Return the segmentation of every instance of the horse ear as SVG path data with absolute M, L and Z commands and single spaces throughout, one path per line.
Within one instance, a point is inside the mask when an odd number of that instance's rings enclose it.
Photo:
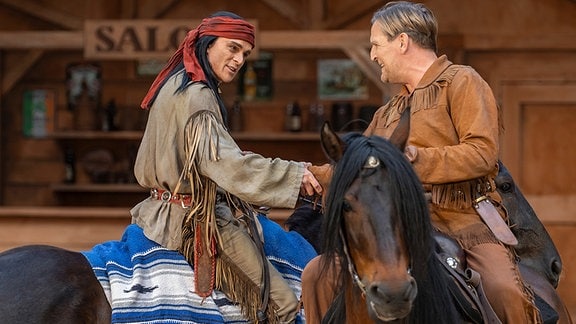
M 343 154 L 345 148 L 345 144 L 332 128 L 327 120 L 323 125 L 321 129 L 320 138 L 322 147 L 326 155 L 332 162 L 336 162 L 340 160 Z

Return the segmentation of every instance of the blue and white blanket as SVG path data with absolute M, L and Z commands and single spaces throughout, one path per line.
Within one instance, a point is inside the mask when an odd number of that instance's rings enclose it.
M 136 225 L 128 225 L 120 241 L 110 241 L 95 246 L 92 250 L 83 252 L 91 264 L 99 281 L 102 285 L 112 308 L 112 323 L 248 323 L 247 319 L 241 314 L 240 307 L 234 304 L 220 291 L 214 291 L 210 297 L 204 299 L 194 293 L 194 272 L 182 255 L 174 251 L 168 250 L 145 237 L 141 228 Z M 316 254 L 312 246 L 296 232 L 287 232 L 276 223 L 259 214 L 264 234 L 265 250 L 269 260 L 283 275 L 298 297 L 301 293 L 301 273 L 304 267 Z M 304 315 L 302 311 L 297 316 L 297 323 L 305 323 Z

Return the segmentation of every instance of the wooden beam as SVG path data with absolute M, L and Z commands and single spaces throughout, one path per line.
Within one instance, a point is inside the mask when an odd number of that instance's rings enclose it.
M 271 49 L 336 49 L 355 45 L 369 47 L 369 29 L 362 30 L 304 31 L 296 30 L 268 31 L 260 31 L 260 48 Z M 541 35 L 535 35 L 523 37 L 491 37 L 479 35 L 465 36 L 439 36 L 439 46 L 452 46 L 458 42 L 463 50 L 504 50 L 508 49 L 517 50 L 535 50 L 539 49 L 556 50 L 576 50 L 576 42 L 572 42 L 576 35 L 558 35 L 550 34 L 545 37 Z M 80 31 L 15 31 L 7 32 L 0 32 L 0 49 L 75 49 L 82 50 L 84 45 L 84 34 Z
M 135 0 L 121 0 L 120 8 L 120 18 L 123 19 L 133 19 L 138 17 L 137 14 L 137 1 Z
M 324 26 L 325 12 L 326 9 L 325 4 L 326 0 L 318 0 L 314 1 L 310 1 L 308 5 L 308 28 L 313 30 L 324 29 L 323 24 Z
M 40 5 L 38 1 L 26 0 L 0 0 L 0 4 L 7 6 L 32 16 L 33 17 L 43 20 L 68 29 L 72 29 L 81 30 L 83 26 L 83 19 L 72 16 L 71 14 L 52 9 L 41 3 Z
M 36 50 L 31 50 L 13 65 L 7 68 L 5 73 L 2 76 L 2 93 L 4 94 L 10 91 L 12 88 L 28 70 L 28 69 L 38 61 L 43 54 L 45 50 L 34 49 Z
M 564 50 L 572 50 L 576 49 L 575 35 L 556 33 L 553 34 L 503 35 L 499 35 L 496 37 L 492 35 L 466 35 L 463 39 L 463 48 L 469 50 L 533 50 L 542 49 L 551 50 L 555 49 Z
M 369 29 L 364 30 L 350 30 L 328 31 L 262 31 L 260 34 L 261 48 L 272 49 L 337 49 L 348 46 L 362 46 L 369 47 Z
M 373 82 L 382 92 L 384 95 L 389 94 L 390 88 L 385 84 L 381 80 L 381 72 L 379 66 L 370 59 L 368 50 L 364 47 L 356 46 L 354 47 L 343 47 L 342 49 L 347 55 L 351 59 L 352 59 L 369 80 Z
M 296 8 L 289 3 L 285 0 L 260 0 L 264 3 L 270 7 L 275 10 L 281 15 L 285 17 L 291 21 L 296 25 L 303 29 L 307 28 L 308 24 L 307 19 L 303 18 L 301 11 Z
M 84 36 L 82 31 L 14 31 L 12 32 L 0 32 L 0 49 L 76 49 L 80 50 L 83 49 L 84 43 Z
M 148 19 L 155 18 L 161 18 L 171 9 L 178 3 L 181 1 L 179 0 L 165 0 L 161 1 L 153 0 L 149 0 L 142 3 L 139 3 L 139 7 L 137 9 L 137 14 L 138 18 Z
M 380 7 L 384 4 L 381 0 L 364 0 L 354 2 L 344 10 L 340 14 L 332 15 L 325 20 L 322 25 L 322 29 L 337 29 L 342 28 L 347 25 L 356 20 L 360 17 L 362 17 Z

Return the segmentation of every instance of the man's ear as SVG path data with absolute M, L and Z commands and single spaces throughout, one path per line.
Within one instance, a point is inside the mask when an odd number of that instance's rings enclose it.
M 407 50 L 411 40 L 409 36 L 405 33 L 404 32 L 400 34 L 399 34 L 397 38 L 397 39 L 399 43 L 400 52 L 405 53 Z

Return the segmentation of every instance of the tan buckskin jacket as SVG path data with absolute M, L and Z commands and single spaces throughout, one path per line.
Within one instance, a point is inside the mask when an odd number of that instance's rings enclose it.
M 203 195 L 200 189 L 206 186 L 207 179 L 213 181 L 219 189 L 227 192 L 250 204 L 276 207 L 293 208 L 296 204 L 304 171 L 304 164 L 299 162 L 267 158 L 258 154 L 241 151 L 223 125 L 223 121 L 214 93 L 202 83 L 194 83 L 182 92 L 175 93 L 182 80 L 182 73 L 178 73 L 169 79 L 160 91 L 150 111 L 146 128 L 140 145 L 135 163 L 134 172 L 138 183 L 145 188 L 174 191 L 180 179 L 183 179 L 177 192 L 184 194 Z M 152 198 L 147 198 L 131 209 L 132 221 L 142 227 L 148 238 L 170 249 L 178 249 L 181 244 L 181 230 L 186 211 L 182 206 Z M 197 168 L 198 175 L 192 184 L 186 178 L 181 176 L 185 167 L 189 169 Z
M 426 191 L 431 192 L 433 205 L 436 209 L 431 211 L 443 214 L 470 214 L 458 218 L 457 224 L 447 224 L 443 230 L 453 233 L 482 222 L 472 208 L 473 200 L 484 194 L 496 195 L 494 181 L 498 171 L 499 137 L 500 131 L 499 110 L 492 92 L 488 85 L 474 69 L 468 66 L 452 64 L 445 56 L 441 56 L 432 65 L 425 74 L 411 95 L 405 87 L 384 106 L 379 109 L 364 134 L 369 135 L 378 135 L 389 138 L 398 124 L 401 114 L 409 104 L 411 108 L 410 131 L 407 145 L 416 146 L 417 152 L 413 166 Z

